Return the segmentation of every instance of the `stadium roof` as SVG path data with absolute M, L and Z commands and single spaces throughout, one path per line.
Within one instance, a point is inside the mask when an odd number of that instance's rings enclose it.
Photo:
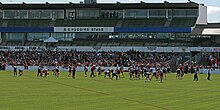
M 49 2 L 43 3 L 25 3 L 25 2 L 18 4 L 20 3 L 10 3 L 4 4 L 6 3 L 0 3 L 0 9 L 57 9 L 74 8 L 93 8 L 110 9 L 198 9 L 198 4 L 194 2 L 188 1 L 190 2 L 182 3 L 171 3 L 167 2 L 161 3 L 147 3 L 143 2 L 139 3 L 122 3 L 118 2 L 116 3 L 98 3 L 90 4 L 72 3 L 73 2 L 67 3 L 47 3 Z
M 191 33 L 193 35 L 220 35 L 220 23 L 208 23 L 208 25 L 197 25 L 196 28 L 195 27 Z

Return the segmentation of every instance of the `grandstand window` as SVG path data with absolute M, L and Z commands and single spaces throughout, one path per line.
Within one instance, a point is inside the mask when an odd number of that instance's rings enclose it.
M 186 10 L 186 16 L 189 17 L 197 17 L 198 15 L 198 10 L 196 9 L 190 9 Z
M 122 18 L 122 12 L 123 14 L 122 10 L 101 10 L 101 14 L 100 18 L 108 19 L 111 18 L 116 19 L 114 18 L 118 19 L 116 18 Z
M 13 10 L 4 10 L 4 14 L 3 18 L 6 19 L 14 19 L 15 17 L 15 12 L 17 11 Z
M 25 40 L 25 33 L 4 33 L 3 36 L 4 37 L 6 41 L 18 41 Z
M 72 41 L 75 37 L 75 33 L 51 33 L 51 36 L 58 40 L 67 41 Z
M 52 18 L 55 19 L 64 19 L 64 10 L 52 10 Z
M 31 19 L 40 19 L 40 14 L 41 14 L 40 10 L 29 10 L 28 13 L 28 18 Z
M 27 33 L 27 40 L 31 41 L 40 40 L 40 41 L 45 39 L 49 38 L 49 33 Z
M 3 18 L 3 10 L 0 10 L 0 19 Z
M 125 15 L 124 18 L 147 18 L 147 10 L 143 9 L 127 9 L 125 10 L 124 11 Z
M 25 10 L 4 10 L 4 19 L 27 19 L 27 11 Z
M 66 18 L 72 20 L 76 18 L 75 12 L 76 13 L 75 9 L 71 9 L 69 10 L 64 11 L 66 12 Z
M 166 16 L 166 10 L 158 9 L 150 9 L 149 12 L 149 17 L 152 18 L 165 18 Z
M 172 18 L 173 17 L 172 10 L 173 9 L 169 9 L 168 12 L 168 18 Z
M 95 18 L 99 18 L 100 14 L 99 13 L 99 9 L 93 8 L 85 8 L 81 9 L 82 8 L 76 10 L 77 19 L 86 19 Z
M 43 19 L 48 19 L 52 18 L 52 10 L 40 10 L 40 18 Z
M 182 9 L 174 9 L 173 12 L 173 17 L 186 17 L 186 11 Z
M 174 9 L 173 12 L 173 17 L 197 17 L 198 15 L 198 10 L 196 9 Z
M 169 39 L 171 35 L 170 33 L 158 33 L 157 35 L 157 39 Z

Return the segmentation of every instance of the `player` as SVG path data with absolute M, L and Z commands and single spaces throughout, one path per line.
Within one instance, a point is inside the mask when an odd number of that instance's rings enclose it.
M 134 69 L 131 65 L 129 69 L 128 68 L 129 72 L 130 79 L 131 81 L 133 77 L 134 80 Z
M 49 74 L 48 69 L 44 69 L 42 72 L 44 73 L 44 77 L 47 77 Z
M 23 75 L 23 69 L 19 69 L 19 74 L 18 72 L 19 76 L 21 76 Z
M 112 78 L 111 78 L 112 80 L 115 76 L 117 81 L 119 79 L 118 76 L 118 71 L 120 71 L 116 68 L 114 71 L 112 68 Z
M 134 71 L 135 75 L 135 80 L 139 79 L 140 81 L 140 75 L 139 68 L 140 67 L 136 66 Z
M 122 75 L 124 79 L 124 67 L 123 64 L 120 68 L 120 72 Z
M 150 79 L 151 81 L 154 76 L 157 80 L 158 80 L 156 68 L 152 69 L 153 74 Z
M 181 73 L 181 71 L 179 67 L 176 71 L 176 79 L 178 79 L 180 77 Z
M 13 66 L 14 70 L 14 76 L 17 76 L 17 67 L 15 66 Z
M 42 67 L 40 65 L 38 68 L 37 77 L 39 77 L 39 74 L 42 78 Z
M 70 64 L 68 67 L 68 77 L 70 77 L 72 72 L 72 68 Z
M 96 68 L 94 64 L 91 68 L 91 72 L 90 77 L 93 78 L 95 77 L 95 74 L 94 73 Z
M 73 66 L 72 71 L 72 78 L 75 79 L 76 68 L 77 67 Z
M 145 82 L 149 80 L 150 80 L 150 76 L 151 74 L 149 70 L 148 69 L 144 69 L 144 76 L 146 77 L 146 81 Z
M 87 74 L 88 70 L 87 66 L 84 66 L 85 77 L 87 77 Z
M 199 70 L 199 66 L 196 66 L 196 71 L 194 75 L 194 81 L 198 81 L 198 76 Z
M 209 67 L 208 72 L 207 80 L 210 80 L 211 74 L 211 67 Z
M 105 79 L 107 75 L 111 80 L 110 69 L 106 69 L 104 73 L 104 77 Z
M 59 67 L 55 67 L 54 72 L 55 70 L 55 77 L 58 78 L 60 73 L 59 71 Z
M 98 76 L 102 75 L 101 74 L 101 66 L 98 66 L 97 72 L 98 70 Z
M 167 67 L 163 67 L 162 70 L 163 75 L 165 80 L 166 80 L 167 74 Z
M 158 73 L 160 77 L 160 83 L 162 83 L 163 77 L 163 70 L 158 70 Z

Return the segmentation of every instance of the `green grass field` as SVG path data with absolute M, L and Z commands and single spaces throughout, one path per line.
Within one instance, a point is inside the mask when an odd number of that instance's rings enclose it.
M 103 76 L 97 77 L 93 79 L 88 77 L 84 77 L 84 74 L 79 72 L 76 75 L 76 79 L 72 79 L 71 77 L 67 77 L 67 73 L 63 72 L 59 78 L 55 78 L 51 75 L 47 78 L 36 78 L 36 71 L 29 72 L 25 71 L 23 77 L 13 77 L 12 71 L 0 71 L 0 110 L 93 110 L 162 110 L 220 110 L 220 75 L 212 74 L 212 81 L 206 81 L 206 74 L 200 74 L 198 83 L 193 81 L 193 75 L 189 74 L 185 75 L 183 80 L 175 80 L 175 74 L 168 74 L 168 78 L 162 83 L 154 79 L 150 82 L 146 82 L 143 80 L 130 80 L 126 73 L 126 78 L 122 78 L 119 80 L 114 80 L 104 79 Z

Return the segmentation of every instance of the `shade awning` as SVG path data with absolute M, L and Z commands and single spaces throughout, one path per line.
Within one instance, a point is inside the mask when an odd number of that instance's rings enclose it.
M 44 40 L 44 42 L 48 42 L 53 43 L 54 41 L 54 43 L 59 41 L 55 39 L 56 38 L 50 37 L 49 38 Z

